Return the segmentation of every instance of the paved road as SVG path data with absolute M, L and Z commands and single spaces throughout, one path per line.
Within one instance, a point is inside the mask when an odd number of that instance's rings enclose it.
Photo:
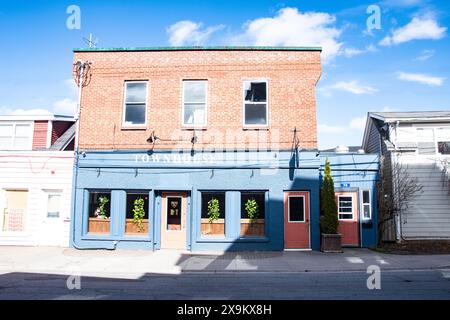
M 408 270 L 396 271 L 383 271 L 381 275 L 381 290 L 368 290 L 366 284 L 368 275 L 364 272 L 319 272 L 287 273 L 185 273 L 177 275 L 148 274 L 135 279 L 104 278 L 92 277 L 81 277 L 81 290 L 67 290 L 67 276 L 44 274 L 22 273 L 8 273 L 0 274 L 0 300 L 15 299 L 176 299 L 362 299 L 450 299 L 450 270 L 420 270 L 414 271 Z

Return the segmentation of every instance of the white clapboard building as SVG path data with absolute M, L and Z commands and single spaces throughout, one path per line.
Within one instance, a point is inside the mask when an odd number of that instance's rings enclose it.
M 391 173 L 391 190 L 386 191 L 385 198 L 397 196 L 398 190 L 394 171 L 407 173 L 411 180 L 415 180 L 421 190 L 415 193 L 408 203 L 407 208 L 399 211 L 391 222 L 383 236 L 384 240 L 394 240 L 398 241 L 432 239 L 450 239 L 450 189 L 449 174 L 450 152 L 450 111 L 433 111 L 429 112 L 372 112 L 368 114 L 363 141 L 363 147 L 366 152 L 381 154 L 382 168 Z
M 71 117 L 45 114 L 36 116 L 27 115 L 13 116 L 0 116 L 0 245 L 57 246 L 69 246 L 69 241 L 73 163 L 74 136 L 75 132 L 74 119 Z

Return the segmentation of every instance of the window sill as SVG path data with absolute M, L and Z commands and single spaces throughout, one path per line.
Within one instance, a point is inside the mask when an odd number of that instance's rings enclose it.
M 125 131 L 140 130 L 144 131 L 147 130 L 147 126 L 144 125 L 140 126 L 142 125 L 137 126 L 137 125 L 135 126 L 123 126 L 122 125 L 121 130 Z
M 181 128 L 181 130 L 188 131 L 193 131 L 197 130 L 206 131 L 207 129 L 207 127 L 205 126 L 187 126 L 183 125 Z
M 269 131 L 269 126 L 244 126 L 243 129 L 245 131 L 249 131 L 253 130 L 258 131 L 262 130 Z

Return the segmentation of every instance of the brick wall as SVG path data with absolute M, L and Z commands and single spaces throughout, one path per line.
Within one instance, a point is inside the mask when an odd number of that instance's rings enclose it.
M 205 130 L 197 131 L 198 141 L 194 148 L 252 149 L 258 146 L 257 141 L 263 141 L 262 148 L 266 145 L 264 138 L 269 141 L 268 148 L 291 149 L 294 135 L 292 129 L 297 128 L 300 148 L 317 148 L 315 86 L 321 75 L 320 51 L 127 51 L 125 52 L 75 52 L 74 60 L 88 60 L 92 62 L 92 78 L 90 84 L 83 89 L 80 126 L 80 149 L 147 149 L 151 146 L 146 141 L 153 130 L 159 138 L 173 140 L 168 142 L 157 141 L 154 149 L 191 148 L 190 139 L 193 134 L 192 130 L 182 129 L 182 81 L 192 79 L 208 80 L 207 126 Z M 266 79 L 268 83 L 269 126 L 267 130 L 243 130 L 243 80 Z M 126 80 L 149 80 L 147 123 L 146 130 L 127 130 L 122 127 L 124 96 L 124 84 Z
M 33 150 L 38 149 L 45 149 L 47 146 L 48 125 L 49 124 L 47 120 L 43 121 L 35 121 L 34 124 L 33 142 L 32 146 Z

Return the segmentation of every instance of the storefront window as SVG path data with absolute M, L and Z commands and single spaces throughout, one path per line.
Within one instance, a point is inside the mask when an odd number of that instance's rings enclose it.
M 126 204 L 125 227 L 125 235 L 144 235 L 148 234 L 149 228 L 149 193 L 138 193 L 128 192 L 126 198 L 127 204 Z
M 225 192 L 202 192 L 202 198 L 201 221 L 201 235 L 218 235 L 225 236 Z
M 252 236 L 265 236 L 265 192 L 241 192 L 241 222 L 240 233 L 241 237 Z
M 103 234 L 110 234 L 110 219 L 111 197 L 111 192 L 90 192 L 89 197 L 89 214 L 88 229 L 88 233 Z

